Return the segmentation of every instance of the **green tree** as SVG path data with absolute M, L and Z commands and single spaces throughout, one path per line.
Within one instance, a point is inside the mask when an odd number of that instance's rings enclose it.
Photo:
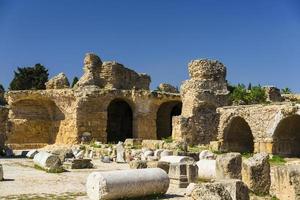
M 5 90 L 2 84 L 0 84 L 0 93 L 6 92 L 5 91 Z
M 40 64 L 37 64 L 33 67 L 26 67 L 20 68 L 18 67 L 17 71 L 14 71 L 14 78 L 10 84 L 9 90 L 36 90 L 45 89 L 45 84 L 48 80 L 48 75 L 49 77 L 48 71 L 44 66 Z
M 267 97 L 266 96 L 265 91 L 260 85 L 256 86 L 251 86 L 251 89 L 249 90 L 245 88 L 247 87 L 243 84 L 239 84 L 236 86 L 231 86 L 232 91 L 233 90 L 230 94 L 230 99 L 233 103 L 238 104 L 250 104 L 263 103 L 265 102 Z
M 281 93 L 284 94 L 291 94 L 292 92 L 290 88 L 286 87 L 282 89 L 281 88 Z
M 2 84 L 0 84 L 0 105 L 5 105 L 6 103 L 5 99 L 4 98 L 5 89 L 4 88 Z
M 259 85 L 257 86 L 253 86 L 247 96 L 247 102 L 250 104 L 262 103 L 266 102 L 267 97 L 266 94 L 265 89 L 264 89 Z
M 76 75 L 73 79 L 71 87 L 73 88 L 75 85 L 79 80 L 79 79 Z
M 248 85 L 248 90 L 251 90 L 252 88 L 252 84 L 250 82 Z

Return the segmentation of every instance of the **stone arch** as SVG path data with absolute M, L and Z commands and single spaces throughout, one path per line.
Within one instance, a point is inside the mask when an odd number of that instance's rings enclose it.
M 65 115 L 55 103 L 54 101 L 47 99 L 24 99 L 13 103 L 11 106 L 11 111 L 13 115 L 13 119 L 9 120 L 10 126 L 10 133 L 8 139 L 8 143 L 26 144 L 27 143 L 38 143 L 55 144 L 56 140 L 60 127 L 61 121 L 65 119 Z
M 161 104 L 157 112 L 156 121 L 156 129 L 157 139 L 160 139 L 170 137 L 172 134 L 172 118 L 173 116 L 177 116 L 181 114 L 182 106 L 182 102 L 180 101 L 168 101 L 170 102 L 165 102 Z
M 285 118 L 280 121 L 277 126 L 274 132 L 273 137 L 273 144 L 272 153 L 275 154 L 285 156 L 295 156 L 299 157 L 300 155 L 300 115 L 292 115 L 290 116 Z
M 249 125 L 244 118 L 238 116 L 234 117 L 233 117 L 225 128 L 223 134 L 223 151 L 230 152 L 239 152 L 243 153 L 247 152 L 252 153 L 254 150 L 254 140 L 251 129 Z
M 107 109 L 107 142 L 111 142 L 116 143 L 119 141 L 125 141 L 126 138 L 133 138 L 133 112 L 131 107 L 128 102 L 122 99 L 118 98 L 111 101 Z

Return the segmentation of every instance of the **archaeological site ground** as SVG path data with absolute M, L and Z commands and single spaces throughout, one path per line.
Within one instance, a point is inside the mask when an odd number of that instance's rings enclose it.
M 296 94 L 283 94 L 276 87 L 270 86 L 260 87 L 266 100 L 249 103 L 242 101 L 234 102 L 227 78 L 227 71 L 225 65 L 219 61 L 206 59 L 192 60 L 187 67 L 189 78 L 178 88 L 166 83 L 161 83 L 156 90 L 150 90 L 151 76 L 136 72 L 115 61 L 103 62 L 95 53 L 87 53 L 84 59 L 83 75 L 72 88 L 65 74 L 61 73 L 49 80 L 45 85 L 46 90 L 13 90 L 1 93 L 0 98 L 5 104 L 0 107 L 0 199 L 76 199 L 80 200 L 117 199 L 166 199 L 217 200 L 300 200 L 300 97 Z M 250 94 L 250 89 L 245 92 Z

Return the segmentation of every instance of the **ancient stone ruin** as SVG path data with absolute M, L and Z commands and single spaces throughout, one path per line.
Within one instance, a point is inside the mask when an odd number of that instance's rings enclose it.
M 280 197 L 284 199 L 296 199 L 299 190 L 300 168 L 297 160 L 281 166 L 271 166 L 268 160 L 284 157 L 300 157 L 300 112 L 299 95 L 281 95 L 279 90 L 272 86 L 264 87 L 268 103 L 249 105 L 232 105 L 229 98 L 228 84 L 226 78 L 227 69 L 220 61 L 203 59 L 191 61 L 188 65 L 189 78 L 178 88 L 166 83 L 160 84 L 156 90 L 150 91 L 150 75 L 138 73 L 114 61 L 102 61 L 96 54 L 88 53 L 84 59 L 83 75 L 72 89 L 67 78 L 62 72 L 46 82 L 46 90 L 9 91 L 5 95 L 6 104 L 0 107 L 0 157 L 4 152 L 6 158 L 21 158 L 27 157 L 22 166 L 43 170 L 49 173 L 63 173 L 69 170 L 71 178 L 84 177 L 85 188 L 86 196 L 91 199 L 141 198 L 148 195 L 179 194 L 188 199 L 248 200 L 252 196 L 266 195 Z M 2 166 L 0 163 L 0 189 L 6 187 L 5 180 L 9 180 L 10 172 L 9 159 Z M 92 172 L 90 168 L 101 169 L 101 172 Z M 84 176 L 79 173 L 89 173 Z M 4 100 L 4 93 L 0 97 Z

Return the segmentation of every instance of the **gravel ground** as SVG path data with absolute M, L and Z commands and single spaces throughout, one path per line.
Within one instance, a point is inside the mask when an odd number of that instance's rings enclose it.
M 85 191 L 85 185 L 87 177 L 92 171 L 101 171 L 116 170 L 129 169 L 128 164 L 122 164 L 112 163 L 106 164 L 96 160 L 92 160 L 96 167 L 97 168 L 93 169 L 71 170 L 67 172 L 56 174 L 47 173 L 43 171 L 35 169 L 32 160 L 20 158 L 14 158 L 10 159 L 0 159 L 0 162 L 3 166 L 5 181 L 0 182 L 0 199 L 20 199 L 24 200 L 29 199 L 37 199 L 35 200 L 47 199 L 51 200 L 55 199 L 68 200 L 72 199 L 83 200 L 88 200 Z M 170 186 L 169 190 L 165 196 L 155 199 L 174 199 L 178 200 L 185 199 L 183 195 L 186 189 L 180 189 Z

